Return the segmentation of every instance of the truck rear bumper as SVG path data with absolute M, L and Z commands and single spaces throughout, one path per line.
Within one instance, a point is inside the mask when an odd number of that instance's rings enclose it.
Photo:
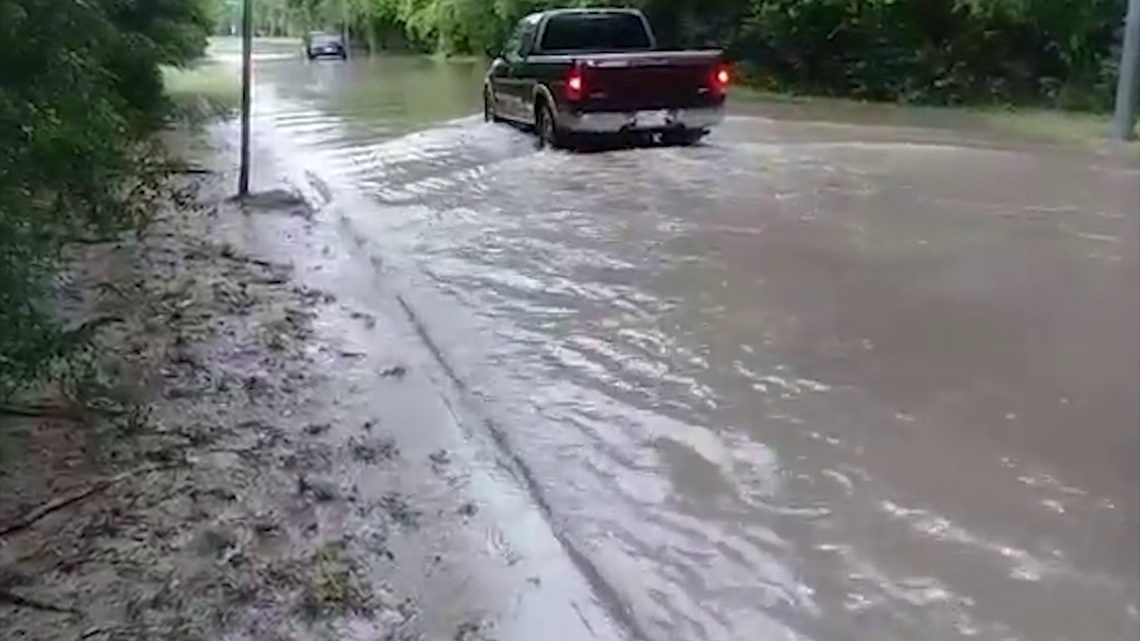
M 559 128 L 567 132 L 601 134 L 631 131 L 664 131 L 676 129 L 706 130 L 721 123 L 724 119 L 724 106 L 717 107 L 643 111 L 639 112 L 597 112 L 575 113 L 562 112 L 557 116 Z

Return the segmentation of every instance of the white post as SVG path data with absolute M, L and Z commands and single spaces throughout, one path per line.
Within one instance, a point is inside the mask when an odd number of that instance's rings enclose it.
M 250 128 L 251 94 L 252 38 L 252 0 L 244 0 L 243 7 L 242 29 L 243 45 L 242 68 L 241 121 L 241 141 L 238 197 L 243 198 L 249 194 L 250 172 Z
M 1140 0 L 1127 0 L 1128 4 L 1115 102 L 1115 110 L 1110 130 L 1110 137 L 1115 140 L 1125 141 L 1135 139 L 1136 135 L 1135 126 L 1137 118 L 1138 101 L 1140 103 Z

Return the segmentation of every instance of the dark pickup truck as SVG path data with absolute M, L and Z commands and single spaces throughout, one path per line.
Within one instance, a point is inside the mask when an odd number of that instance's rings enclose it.
M 542 145 L 563 146 L 580 136 L 633 134 L 658 137 L 667 144 L 694 144 L 723 120 L 726 92 L 731 74 L 720 50 L 676 51 L 659 50 L 649 23 L 640 11 L 627 9 L 569 9 L 536 13 L 521 20 L 506 45 L 502 57 L 493 62 L 484 87 L 484 110 L 486 120 L 507 120 L 534 128 Z

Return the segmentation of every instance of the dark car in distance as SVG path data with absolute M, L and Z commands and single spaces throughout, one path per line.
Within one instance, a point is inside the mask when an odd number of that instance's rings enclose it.
M 309 60 L 314 60 L 321 57 L 334 57 L 347 60 L 347 48 L 341 35 L 333 33 L 319 32 L 313 32 L 305 35 L 305 51 Z
M 507 120 L 536 130 L 541 145 L 565 146 L 580 138 L 629 135 L 658 138 L 668 144 L 694 144 L 724 119 L 724 105 L 731 72 L 720 50 L 661 50 L 645 15 L 634 9 L 563 9 L 532 14 L 520 20 L 501 56 L 492 63 L 484 87 L 484 115 L 490 121 Z

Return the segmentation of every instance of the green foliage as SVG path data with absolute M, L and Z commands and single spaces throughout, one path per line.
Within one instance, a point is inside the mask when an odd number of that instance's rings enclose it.
M 47 299 L 65 247 L 72 242 L 106 235 L 135 223 L 139 213 L 130 196 L 142 168 L 138 144 L 159 120 L 164 108 L 159 63 L 180 64 L 202 52 L 209 18 L 197 0 L 89 0 L 70 2 L 47 0 L 0 0 L 0 171 L 0 329 L 0 403 L 45 373 L 71 345 L 54 323 Z
M 753 0 L 752 11 L 735 41 L 755 73 L 765 74 L 781 85 L 818 92 L 879 100 L 949 104 L 965 102 L 1043 102 L 1054 105 L 1091 108 L 1105 105 L 1109 97 L 1109 62 L 1122 4 L 1109 0 Z

